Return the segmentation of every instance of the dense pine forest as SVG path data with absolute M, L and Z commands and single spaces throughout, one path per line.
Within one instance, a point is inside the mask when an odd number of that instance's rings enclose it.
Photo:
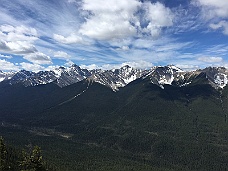
M 32 87 L 25 87 L 21 85 L 8 86 L 1 83 L 0 88 L 1 99 L 0 114 L 1 124 L 0 135 L 4 137 L 1 148 L 3 152 L 1 153 L 3 170 L 7 168 L 13 170 L 45 169 L 61 171 L 142 171 L 227 171 L 228 165 L 228 128 L 227 119 L 228 87 L 218 91 L 208 84 L 206 78 L 200 75 L 189 86 L 181 87 L 165 85 L 163 89 L 151 83 L 150 79 L 140 79 L 131 83 L 117 92 L 113 92 L 111 89 L 97 83 L 92 83 L 86 92 L 76 98 L 71 98 L 85 90 L 88 85 L 87 80 L 60 89 L 54 84 Z
M 16 148 L 5 143 L 3 138 L 1 136 L 0 138 L 0 170 L 3 171 L 42 171 L 51 170 L 55 169 L 47 165 L 47 163 L 43 161 L 43 158 L 41 152 L 41 148 L 37 146 L 33 146 L 31 145 L 27 147 L 27 149 L 20 150 Z

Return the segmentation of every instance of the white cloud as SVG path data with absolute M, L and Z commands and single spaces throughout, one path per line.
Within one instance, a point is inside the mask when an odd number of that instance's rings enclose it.
M 225 57 L 228 53 L 228 45 L 224 44 L 218 44 L 207 48 L 205 51 L 206 52 L 202 52 L 208 56 L 216 56 Z
M 79 31 L 81 34 L 89 37 L 94 39 L 103 40 L 108 40 L 117 38 L 117 39 L 135 35 L 137 32 L 136 28 L 131 24 L 131 22 L 135 22 L 135 18 L 134 14 L 137 10 L 138 8 L 141 4 L 139 1 L 135 0 L 124 0 L 126 1 L 118 0 L 111 0 L 107 1 L 99 0 L 84 0 L 83 2 L 82 9 L 91 13 L 91 15 L 88 15 L 85 23 L 83 23 Z
M 4 55 L 0 54 L 0 58 L 6 58 L 11 59 L 13 57 L 10 55 Z
M 158 37 L 160 34 L 162 28 L 164 27 L 168 27 L 173 25 L 174 14 L 173 14 L 169 8 L 167 8 L 162 4 L 158 2 L 153 4 L 149 3 L 145 3 L 144 6 L 143 6 L 146 11 L 146 20 L 149 22 L 147 28 L 146 26 L 146 31 L 150 31 L 151 35 L 154 37 Z
M 202 15 L 204 18 L 205 19 L 210 21 L 209 27 L 215 30 L 219 29 L 220 27 L 223 31 L 223 34 L 228 35 L 228 22 L 226 21 L 228 18 L 228 1 L 226 0 L 194 0 L 195 4 L 202 8 Z
M 1 60 L 0 58 L 0 70 L 6 71 L 10 71 L 15 70 L 16 71 L 20 70 L 20 68 L 14 64 L 5 60 Z
M 1 38 L 5 40 L 6 41 L 30 41 L 30 42 L 34 41 L 38 39 L 38 35 L 36 29 L 30 27 L 26 27 L 22 25 L 23 26 L 17 26 L 15 27 L 11 25 L 2 25 L 1 24 L 0 29 Z
M 0 52 L 4 52 L 9 53 L 21 55 L 19 54 L 26 54 L 36 52 L 37 50 L 34 45 L 29 42 L 23 41 L 12 41 L 8 42 L 0 40 Z
M 25 59 L 35 64 L 52 64 L 51 58 L 48 56 L 40 52 L 36 52 L 34 53 L 28 54 L 24 56 L 24 60 Z
M 203 7 L 204 16 L 207 18 L 221 17 L 225 17 L 224 18 L 228 17 L 228 1 L 226 0 L 195 0 L 197 4 L 198 5 Z
M 219 57 L 199 57 L 198 60 L 201 61 L 209 63 L 216 63 L 224 61 L 223 60 L 223 58 Z
M 223 20 L 223 21 L 218 22 L 220 23 L 214 24 L 213 23 L 209 25 L 212 29 L 216 30 L 220 28 L 224 29 L 223 30 L 223 34 L 228 35 L 228 22 Z
M 61 51 L 56 51 L 58 52 L 54 52 L 54 57 L 62 59 L 69 59 L 71 56 L 65 52 Z
M 56 70 L 54 69 L 61 67 L 58 65 L 51 65 L 47 67 L 43 70 L 50 71 L 51 71 Z
M 122 66 L 128 65 L 134 68 L 141 69 L 148 69 L 154 66 L 153 65 L 151 62 L 150 62 L 139 60 L 141 61 L 127 62 L 123 63 Z
M 83 43 L 83 41 L 82 37 L 78 36 L 74 34 L 69 35 L 71 36 L 65 37 L 64 36 L 57 34 L 53 34 L 53 38 L 57 41 L 61 43 L 67 44 L 82 43 Z
M 0 52 L 3 52 L 15 54 L 23 54 L 32 53 L 36 51 L 37 51 L 34 45 L 33 46 L 34 41 L 38 39 L 37 35 L 37 31 L 34 28 L 22 26 L 17 26 L 15 27 L 11 25 L 0 25 Z
M 118 50 L 126 51 L 130 50 L 129 46 L 122 46 L 118 48 L 116 49 Z
M 66 60 L 68 61 L 64 64 L 66 67 L 69 67 L 73 65 L 75 63 L 70 60 Z
M 22 69 L 24 69 L 30 71 L 36 72 L 46 69 L 44 67 L 38 64 L 34 64 L 23 62 L 21 63 L 20 64 Z
M 88 11 L 87 16 L 86 22 L 82 24 L 79 33 L 83 35 L 87 36 L 93 39 L 104 40 L 121 39 L 134 36 L 139 36 L 144 33 L 149 34 L 153 37 L 158 37 L 164 27 L 169 27 L 173 25 L 174 15 L 170 9 L 165 7 L 164 5 L 158 2 L 156 3 L 145 2 L 143 3 L 136 0 L 124 0 L 126 1 L 118 0 L 111 0 L 107 1 L 99 0 L 84 0 L 83 3 L 82 8 L 84 11 Z M 141 17 L 135 13 L 139 12 L 144 15 Z
M 185 71 L 191 71 L 199 69 L 199 66 L 198 65 L 184 64 L 177 64 L 176 66 L 181 69 Z
M 97 64 L 92 64 L 90 65 L 80 65 L 80 68 L 91 70 L 95 69 L 99 69 L 99 66 L 95 65 Z
M 140 61 L 125 62 L 121 64 L 106 64 L 99 66 L 95 64 L 86 65 L 82 65 L 79 67 L 84 68 L 89 70 L 98 69 L 109 70 L 123 67 L 124 66 L 128 65 L 134 68 L 141 69 L 147 69 L 152 67 L 153 65 L 152 63 L 145 61 L 140 60 Z

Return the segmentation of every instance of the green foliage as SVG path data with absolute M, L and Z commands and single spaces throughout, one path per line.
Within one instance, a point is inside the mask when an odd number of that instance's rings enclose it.
M 22 161 L 20 161 L 20 165 L 19 165 L 22 170 L 28 170 L 41 171 L 45 171 L 46 169 L 44 168 L 41 154 L 41 148 L 37 146 L 34 146 L 32 150 L 31 148 L 31 152 L 27 153 L 27 152 L 23 150 L 22 153 Z
M 41 152 L 41 148 L 37 146 L 31 147 L 28 151 L 22 150 L 21 152 L 17 150 L 14 148 L 6 146 L 4 142 L 2 137 L 0 137 L 0 148 L 1 152 L 0 157 L 0 171 L 8 171 L 6 170 L 13 171 L 41 171 L 52 170 L 51 168 L 47 167 L 45 163 L 42 158 Z
M 107 171 L 112 170 L 176 170 L 219 171 L 226 171 L 228 167 L 228 133 L 227 117 L 228 109 L 228 90 L 227 86 L 222 92 L 216 90 L 206 83 L 206 80 L 199 77 L 191 85 L 184 87 L 178 87 L 166 85 L 164 89 L 150 83 L 150 79 L 137 80 L 119 91 L 115 93 L 109 89 L 99 84 L 93 83 L 86 92 L 69 102 L 59 105 L 62 102 L 78 94 L 87 87 L 86 81 L 60 89 L 52 85 L 48 85 L 29 88 L 19 87 L 11 92 L 8 87 L 0 89 L 0 93 L 5 99 L 0 99 L 1 120 L 12 123 L 8 125 L 4 123 L 0 130 L 0 134 L 5 131 L 4 137 L 6 136 L 14 143 L 18 143 L 22 146 L 29 143 L 37 144 L 42 147 L 45 157 L 52 164 L 57 167 L 55 170 L 83 171 L 84 170 L 103 170 Z M 20 165 L 24 170 L 41 169 L 44 164 L 40 152 L 40 148 L 34 147 L 22 153 L 20 157 L 16 161 L 20 161 Z M 64 138 L 60 133 L 69 133 L 73 136 L 69 138 Z M 53 130 L 53 134 L 49 134 L 48 130 Z M 32 130 L 42 130 L 40 131 L 30 131 Z M 9 150 L 6 155 L 10 154 Z M 13 163 L 9 166 L 13 167 Z
M 2 171 L 7 169 L 7 155 L 6 146 L 5 145 L 2 137 L 0 137 L 0 170 Z

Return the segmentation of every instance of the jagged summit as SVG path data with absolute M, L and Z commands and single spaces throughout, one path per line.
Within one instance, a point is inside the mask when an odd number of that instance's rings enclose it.
M 64 87 L 76 83 L 85 79 L 96 82 L 111 88 L 114 91 L 118 91 L 120 87 L 124 87 L 128 84 L 137 79 L 142 78 L 142 79 L 149 78 L 152 84 L 155 84 L 164 89 L 164 85 L 178 86 L 180 87 L 190 85 L 200 74 L 204 74 L 199 77 L 204 77 L 210 85 L 216 89 L 224 88 L 228 83 L 228 70 L 223 67 L 208 67 L 204 69 L 200 69 L 195 71 L 184 71 L 174 65 L 160 66 L 153 66 L 150 70 L 146 70 L 136 69 L 128 65 L 126 65 L 118 69 L 106 70 L 97 69 L 95 70 L 89 70 L 80 68 L 78 65 L 74 64 L 69 67 L 60 67 L 55 69 L 51 71 L 41 71 L 37 73 L 29 71 L 23 70 L 16 72 L 10 72 L 8 73 L 0 71 L 0 82 L 5 81 L 12 85 L 13 84 L 21 83 L 25 86 L 34 86 L 42 84 L 53 83 L 57 84 L 60 87 Z
M 11 79 L 12 77 L 15 73 L 13 72 L 4 72 L 0 70 L 0 82 L 2 82 L 2 81 Z
M 228 74 L 228 70 L 224 67 L 208 67 L 204 69 L 201 71 L 205 73 L 207 78 L 212 86 L 216 88 L 223 88 L 227 85 L 228 81 L 228 77 L 227 79 Z
M 186 86 L 192 83 L 195 78 L 199 75 L 203 73 L 205 73 L 206 79 L 207 79 L 209 84 L 216 89 L 223 88 L 227 85 L 228 81 L 227 77 L 228 75 L 228 71 L 226 68 L 222 67 L 208 67 L 204 69 L 193 71 L 184 71 L 177 67 L 173 65 L 167 65 L 169 66 L 165 66 L 153 67 L 147 75 L 151 80 L 152 83 L 164 88 L 163 84 L 164 85 L 174 85 L 182 87 L 182 86 Z
M 140 69 L 135 69 L 127 65 L 125 66 L 124 66 L 119 69 L 108 70 L 106 71 L 93 73 L 91 77 L 94 81 L 107 86 L 111 88 L 115 91 L 116 91 L 121 87 L 123 87 L 130 83 L 138 78 L 142 77 L 145 72 L 147 72 L 148 71 L 138 70 Z

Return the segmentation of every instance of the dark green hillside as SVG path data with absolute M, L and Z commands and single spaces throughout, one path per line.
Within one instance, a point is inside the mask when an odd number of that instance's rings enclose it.
M 228 103 L 228 90 L 227 86 L 224 90 L 216 90 L 209 84 L 204 74 L 200 74 L 187 86 L 180 87 L 168 85 L 164 85 L 164 89 L 156 85 L 152 84 L 149 78 L 136 80 L 125 87 L 116 92 L 104 86 L 94 82 L 93 83 L 86 80 L 61 89 L 54 84 L 25 88 L 21 86 L 11 87 L 4 87 L 4 84 L 0 84 L 2 97 L 1 100 L 2 107 L 1 120 L 7 122 L 2 124 L 3 132 L 9 140 L 13 139 L 14 131 L 20 131 L 26 137 L 42 147 L 52 163 L 61 163 L 71 170 L 160 170 L 157 168 L 176 170 L 226 171 L 228 167 L 228 125 L 227 121 Z M 62 160 L 58 160 L 50 157 L 57 152 L 56 156 L 62 156 Z M 11 128 L 11 134 L 5 133 Z M 47 142 L 38 144 L 40 140 Z M 6 112 L 11 112 L 11 115 L 6 115 Z M 18 142 L 24 142 L 18 138 Z M 18 126 L 13 126 L 16 122 Z M 29 132 L 28 136 L 25 132 Z
M 19 119 L 34 118 L 34 116 L 40 117 L 44 111 L 48 110 L 80 93 L 86 89 L 88 83 L 80 82 L 80 83 L 65 87 L 66 88 L 62 89 L 55 84 L 51 83 L 49 84 L 32 87 L 24 87 L 23 85 L 17 84 L 10 86 L 4 82 L 0 84 L 0 108 L 1 114 L 0 112 L 0 117 L 4 120 L 8 118 L 12 120 L 13 119 L 17 120 Z
M 52 122 L 52 125 L 60 127 L 65 130 L 72 132 L 71 130 L 77 131 L 79 129 L 88 127 L 94 123 L 109 117 L 109 116 L 120 104 L 121 99 L 117 95 L 117 94 L 110 89 L 104 86 L 97 83 L 86 83 L 89 84 L 88 89 L 86 88 L 84 92 L 82 91 L 80 95 L 73 99 L 65 102 L 55 106 L 47 110 L 42 113 L 43 116 L 40 121 L 39 125 L 49 126 Z

